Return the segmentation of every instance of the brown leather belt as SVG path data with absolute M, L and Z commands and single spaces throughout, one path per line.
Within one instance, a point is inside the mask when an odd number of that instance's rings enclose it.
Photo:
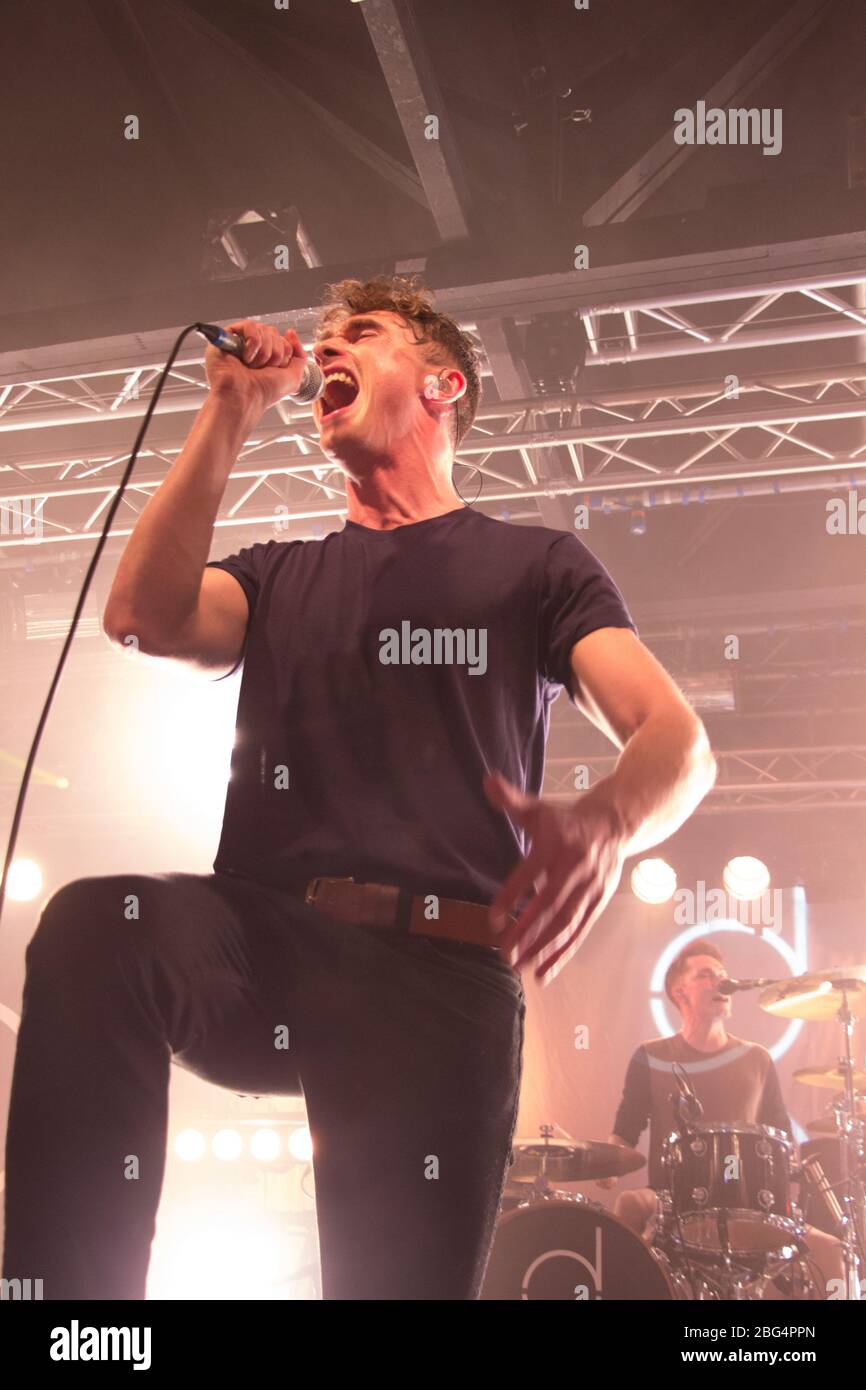
M 408 933 L 448 939 L 498 949 L 499 937 L 490 924 L 487 906 L 453 899 L 436 897 L 437 917 L 427 917 L 431 896 L 415 896 L 393 885 L 355 882 L 352 877 L 320 877 L 288 885 L 288 891 L 303 897 L 304 902 L 340 920 L 375 929 L 404 930 Z

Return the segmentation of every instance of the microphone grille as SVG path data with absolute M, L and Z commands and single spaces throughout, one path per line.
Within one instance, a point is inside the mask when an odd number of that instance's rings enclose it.
M 320 395 L 324 388 L 324 375 L 322 370 L 315 361 L 311 360 L 305 364 L 304 372 L 297 391 L 291 398 L 300 405 L 310 403 Z

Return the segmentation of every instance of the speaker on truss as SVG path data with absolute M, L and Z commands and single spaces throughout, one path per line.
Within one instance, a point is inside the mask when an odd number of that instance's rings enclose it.
M 535 393 L 540 396 L 563 394 L 574 390 L 585 363 L 587 339 L 581 318 L 576 311 L 557 311 L 533 316 L 527 323 L 520 325 L 511 320 L 506 322 L 506 335 L 512 354 L 524 362 Z

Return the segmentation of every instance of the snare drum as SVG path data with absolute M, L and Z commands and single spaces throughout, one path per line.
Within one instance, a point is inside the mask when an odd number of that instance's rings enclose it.
M 663 1162 L 673 1217 L 672 1228 L 679 1233 L 684 1244 L 697 1250 L 727 1252 L 741 1257 L 778 1250 L 802 1230 L 791 1196 L 793 1143 L 783 1131 L 767 1126 L 709 1122 L 696 1124 L 681 1133 L 672 1134 L 664 1143 Z

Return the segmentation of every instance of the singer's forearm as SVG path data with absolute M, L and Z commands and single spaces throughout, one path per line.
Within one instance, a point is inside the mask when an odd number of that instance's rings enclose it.
M 204 401 L 183 449 L 140 516 L 121 556 L 104 613 L 104 628 L 109 635 L 136 635 L 142 642 L 176 632 L 195 610 L 202 578 L 209 555 L 218 508 L 237 455 L 259 417 L 233 399 L 210 394 Z

